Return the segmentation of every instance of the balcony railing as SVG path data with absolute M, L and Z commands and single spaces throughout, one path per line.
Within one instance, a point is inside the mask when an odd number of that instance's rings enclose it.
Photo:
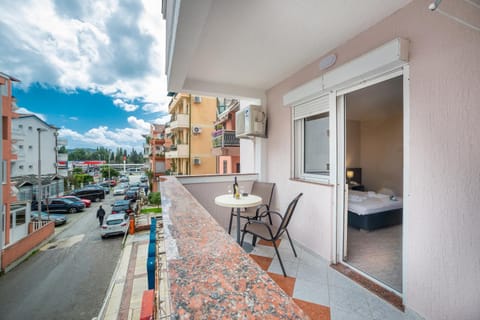
M 173 130 L 177 129 L 178 128 L 189 128 L 190 125 L 189 120 L 189 115 L 187 114 L 176 114 L 175 117 L 172 117 L 172 120 L 170 124 L 170 128 Z
M 240 139 L 235 136 L 235 131 L 225 130 L 221 129 L 223 130 L 218 130 L 213 132 L 212 135 L 212 144 L 213 148 L 235 147 L 239 147 L 240 145 Z
M 168 152 L 165 153 L 165 158 L 169 159 L 174 158 L 188 158 L 189 156 L 189 148 L 188 144 L 178 144 L 176 145 L 171 145 Z

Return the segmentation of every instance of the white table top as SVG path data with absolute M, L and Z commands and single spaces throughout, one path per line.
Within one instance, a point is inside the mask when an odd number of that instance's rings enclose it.
M 226 195 L 221 195 L 216 197 L 215 200 L 215 204 L 219 205 L 220 206 L 234 208 L 241 208 L 252 207 L 260 205 L 262 202 L 262 198 L 258 196 L 254 195 L 242 196 L 238 199 L 234 198 L 232 194 L 224 194 Z

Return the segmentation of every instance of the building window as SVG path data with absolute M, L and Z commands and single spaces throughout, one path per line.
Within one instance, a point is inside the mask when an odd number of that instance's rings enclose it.
M 329 98 L 328 94 L 305 103 L 295 106 L 293 110 L 294 146 L 294 178 L 311 181 L 315 181 L 329 183 L 330 167 L 330 123 Z
M 227 164 L 228 164 L 227 160 L 223 160 L 223 174 L 226 174 L 228 172 L 227 169 Z
M 32 130 L 33 129 L 31 125 L 30 127 L 29 125 L 28 130 Z
M 3 84 L 0 84 L 0 95 L 3 96 L 7 96 L 8 94 L 8 90 L 7 85 Z
M 7 140 L 8 138 L 8 118 L 6 117 L 2 117 L 2 136 L 3 140 Z
M 2 184 L 6 184 L 7 180 L 6 173 L 7 175 L 7 162 L 8 161 L 4 160 L 2 162 Z
M 20 149 L 23 149 L 23 145 L 18 145 L 19 150 Z
M 18 127 L 20 129 L 24 128 L 23 127 L 23 124 L 19 124 Z

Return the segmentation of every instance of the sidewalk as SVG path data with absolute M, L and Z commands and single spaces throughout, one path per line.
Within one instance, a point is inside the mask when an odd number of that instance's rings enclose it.
M 146 268 L 148 252 L 149 235 L 149 231 L 141 231 L 132 235 L 128 235 L 120 258 L 115 270 L 102 307 L 97 319 L 104 320 L 117 319 L 121 320 L 140 319 L 143 292 L 148 289 L 147 269 Z

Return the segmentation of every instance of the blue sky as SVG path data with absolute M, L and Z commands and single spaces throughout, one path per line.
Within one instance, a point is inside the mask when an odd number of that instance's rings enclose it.
M 118 147 L 141 150 L 144 139 L 141 135 L 149 132 L 150 123 L 164 123 L 170 118 L 167 114 L 168 102 L 164 66 L 165 28 L 161 13 L 161 1 L 153 0 L 25 0 L 9 2 L 0 1 L 0 71 L 22 80 L 13 86 L 20 113 L 34 113 L 46 122 L 60 128 L 60 136 L 68 140 L 68 148 L 104 146 L 113 149 Z

